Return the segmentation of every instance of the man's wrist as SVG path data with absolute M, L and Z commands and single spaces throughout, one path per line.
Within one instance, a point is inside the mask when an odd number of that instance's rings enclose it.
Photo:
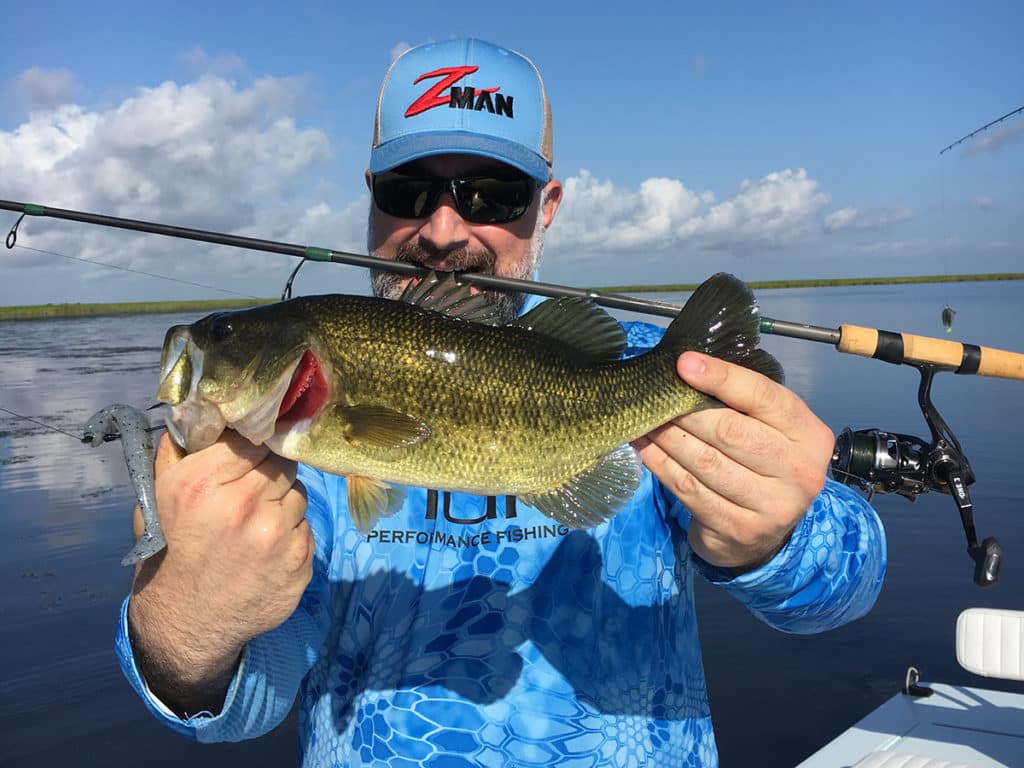
M 207 658 L 195 652 L 194 643 L 184 638 L 175 639 L 164 636 L 153 636 L 154 623 L 147 620 L 145 610 L 137 611 L 136 596 L 129 600 L 127 628 L 135 663 L 141 677 L 152 695 L 183 720 L 204 711 L 214 715 L 219 713 L 238 666 L 244 647 L 215 653 Z
M 756 559 L 750 563 L 740 566 L 733 566 L 730 570 L 733 576 L 737 577 L 755 570 L 764 566 L 776 557 L 786 546 L 789 542 L 796 527 L 795 525 L 786 534 L 778 545 L 767 553 Z

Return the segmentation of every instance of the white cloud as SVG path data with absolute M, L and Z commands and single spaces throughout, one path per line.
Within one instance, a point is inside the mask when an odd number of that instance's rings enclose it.
M 299 78 L 262 78 L 241 87 L 220 77 L 208 75 L 188 84 L 167 83 L 141 90 L 110 109 L 96 110 L 69 104 L 33 114 L 13 131 L 0 131 L 0 172 L 6 198 L 143 220 L 305 243 L 304 235 L 327 247 L 365 248 L 365 197 L 337 210 L 314 199 L 308 191 L 316 188 L 316 166 L 332 157 L 329 141 L 321 131 L 299 127 L 289 113 L 302 102 L 305 83 Z M 277 291 L 278 275 L 291 268 L 279 255 L 247 254 L 242 262 L 223 248 L 187 245 L 177 240 L 41 219 L 28 219 L 18 235 L 21 245 L 232 288 L 269 274 Z M 52 270 L 64 260 L 18 248 L 6 253 L 5 266 L 29 265 Z M 78 268 L 81 279 L 112 278 L 108 270 Z M 19 303 L 16 297 L 4 294 L 0 285 L 0 303 Z M 241 291 L 267 295 L 260 287 L 239 287 Z M 212 258 L 195 258 L 197 246 Z M 184 248 L 190 248 L 191 258 L 179 258 Z
M 984 195 L 976 195 L 968 201 L 968 207 L 981 210 L 991 210 L 994 206 L 994 201 L 992 197 Z
M 832 233 L 844 230 L 860 230 L 877 229 L 912 218 L 913 213 L 905 207 L 902 206 L 890 209 L 876 209 L 864 210 L 851 207 L 843 208 L 830 214 L 825 218 L 824 229 L 825 233 Z
M 16 87 L 27 103 L 30 111 L 52 108 L 71 101 L 76 87 L 75 77 L 70 70 L 63 68 L 50 69 L 38 67 L 31 67 L 20 74 L 16 81 Z
M 668 249 L 685 243 L 706 248 L 778 245 L 798 240 L 808 233 L 813 219 L 830 198 L 803 169 L 788 169 L 768 174 L 757 181 L 743 180 L 736 194 L 719 202 L 711 191 L 693 192 L 677 179 L 651 178 L 642 182 L 636 191 L 619 189 L 609 180 L 597 179 L 585 170 L 565 181 L 564 202 L 550 234 L 550 242 L 557 246 L 606 250 L 649 248 Z

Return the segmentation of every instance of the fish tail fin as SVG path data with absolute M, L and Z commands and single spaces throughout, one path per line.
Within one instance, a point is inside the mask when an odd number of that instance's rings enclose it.
M 658 347 L 667 349 L 677 356 L 688 350 L 695 350 L 751 369 L 783 384 L 784 374 L 781 366 L 771 354 L 757 348 L 760 338 L 760 315 L 755 297 L 749 287 L 735 276 L 725 273 L 718 273 L 709 278 L 696 289 L 683 308 L 670 325 Z

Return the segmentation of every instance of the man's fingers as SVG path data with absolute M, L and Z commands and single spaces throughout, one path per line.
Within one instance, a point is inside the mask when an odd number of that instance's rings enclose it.
M 166 430 L 159 440 L 154 461 L 154 467 L 155 477 L 157 477 L 168 468 L 181 461 L 185 454 L 174 442 Z M 136 539 L 144 533 L 144 522 L 140 506 L 136 504 L 133 516 L 133 533 Z
M 652 431 L 648 436 L 651 445 L 640 454 L 651 470 L 673 494 L 679 497 L 693 513 L 704 515 L 723 502 L 736 509 L 755 509 L 762 500 L 756 495 L 761 488 L 758 476 L 747 466 L 736 461 L 692 432 L 671 423 Z
M 137 539 L 144 533 L 144 521 L 142 516 L 141 507 L 137 504 L 135 507 L 133 517 L 133 536 Z
M 226 429 L 215 443 L 202 450 L 184 457 L 180 461 L 203 464 L 204 474 L 213 484 L 226 484 L 245 476 L 264 461 L 271 452 L 265 445 L 255 445 L 235 431 Z
M 170 436 L 166 430 L 160 438 L 154 464 L 155 473 L 159 475 L 165 468 L 173 465 L 182 460 L 185 456 L 184 451 L 180 449 Z
M 686 352 L 677 360 L 677 372 L 688 384 L 716 398 L 731 408 L 749 415 L 787 435 L 800 434 L 804 426 L 813 415 L 804 403 L 792 391 L 761 374 L 747 368 L 695 352 Z
M 729 409 L 716 408 L 697 412 L 673 419 L 673 423 L 692 436 L 703 445 L 703 454 L 694 453 L 693 466 L 699 468 L 704 463 L 711 463 L 706 452 L 717 451 L 753 472 L 765 477 L 779 477 L 784 473 L 787 460 L 786 452 L 789 447 L 789 439 L 778 431 L 755 419 Z
M 269 452 L 264 459 L 250 472 L 233 482 L 240 486 L 243 493 L 272 501 L 280 501 L 293 487 L 296 482 L 298 463 L 281 457 Z

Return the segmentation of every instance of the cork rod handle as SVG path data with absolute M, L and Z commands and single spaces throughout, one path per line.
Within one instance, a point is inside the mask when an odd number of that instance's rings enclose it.
M 893 363 L 927 363 L 949 367 L 958 373 L 1024 380 L 1024 354 L 947 340 L 844 324 L 840 328 L 840 341 L 835 345 L 840 352 L 881 359 Z

